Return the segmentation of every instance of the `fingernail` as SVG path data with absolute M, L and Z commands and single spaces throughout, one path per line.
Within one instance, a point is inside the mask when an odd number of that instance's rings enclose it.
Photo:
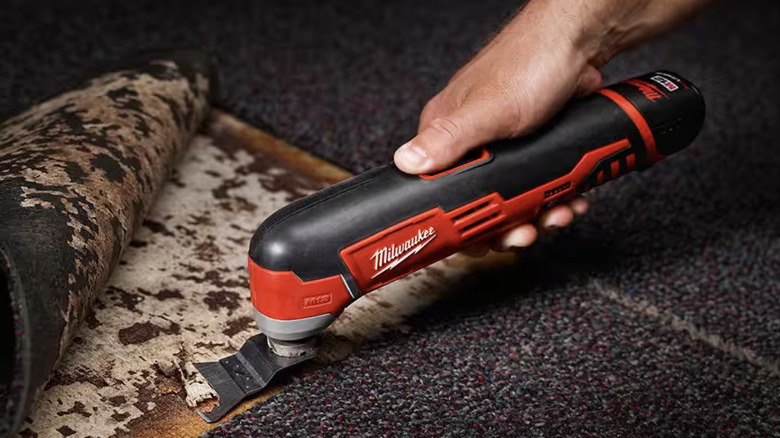
M 533 243 L 536 237 L 536 233 L 535 230 L 523 227 L 510 231 L 502 240 L 501 245 L 504 250 L 526 247 Z
M 565 227 L 567 225 L 573 220 L 573 213 L 569 210 L 570 211 L 561 210 L 559 207 L 558 210 L 550 212 L 550 214 L 545 215 L 540 224 L 543 229 L 552 229 Z
M 526 237 L 514 236 L 509 236 L 503 243 L 503 248 L 506 249 L 519 248 L 524 247 L 528 245 Z
M 408 170 L 420 170 L 424 166 L 428 159 L 427 153 L 421 148 L 409 142 L 401 146 L 396 153 L 396 161 L 400 161 Z
M 542 229 L 551 229 L 558 228 L 560 225 L 552 220 L 550 217 L 546 217 L 541 224 Z
M 587 212 L 589 205 L 589 204 L 586 200 L 580 199 L 576 199 L 578 200 L 573 201 L 571 205 L 571 207 L 576 214 L 579 215 L 583 215 Z

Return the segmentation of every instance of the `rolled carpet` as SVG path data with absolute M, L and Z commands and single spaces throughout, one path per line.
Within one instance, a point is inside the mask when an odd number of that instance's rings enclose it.
M 214 84 L 210 56 L 196 51 L 179 51 L 147 57 L 133 67 L 121 69 L 92 79 L 78 88 L 41 103 L 0 125 L 0 325 L 0 404 L 0 436 L 15 431 L 67 346 L 94 296 L 102 289 L 119 257 L 168 174 L 177 156 L 188 144 L 209 109 Z

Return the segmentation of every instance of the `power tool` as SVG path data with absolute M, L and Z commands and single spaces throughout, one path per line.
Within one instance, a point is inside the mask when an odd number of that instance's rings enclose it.
M 699 89 L 678 75 L 667 71 L 657 71 L 606 87 L 591 95 L 570 101 L 551 121 L 527 136 L 495 142 L 475 151 L 447 170 L 428 175 L 405 174 L 392 165 L 378 167 L 292 203 L 266 219 L 252 237 L 248 257 L 251 295 L 256 321 L 262 333 L 249 339 L 238 353 L 216 362 L 195 364 L 220 397 L 220 405 L 210 412 L 200 414 L 208 421 L 216 421 L 244 398 L 260 391 L 278 371 L 309 359 L 316 354 L 316 335 L 331 324 L 351 302 L 374 290 L 478 242 L 495 237 L 517 225 L 533 220 L 543 211 L 626 173 L 643 169 L 688 146 L 701 130 L 706 109 Z

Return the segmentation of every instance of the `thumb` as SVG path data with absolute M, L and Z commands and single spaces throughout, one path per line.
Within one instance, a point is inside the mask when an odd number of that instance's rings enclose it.
M 495 117 L 491 117 L 492 112 L 486 108 L 473 105 L 465 105 L 447 115 L 435 118 L 426 126 L 413 139 L 402 146 L 395 152 L 394 159 L 398 168 L 406 173 L 419 174 L 435 172 L 446 168 L 455 163 L 469 150 L 496 138 L 502 134 L 496 130 Z

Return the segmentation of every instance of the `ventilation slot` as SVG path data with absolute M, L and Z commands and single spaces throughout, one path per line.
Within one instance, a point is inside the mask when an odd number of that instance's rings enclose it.
M 501 213 L 500 212 L 496 212 L 492 214 L 492 215 L 481 218 L 477 221 L 472 223 L 465 227 L 461 228 L 461 233 L 466 233 L 470 230 L 474 229 L 480 225 L 485 223 L 501 215 Z
M 493 230 L 507 219 L 502 207 L 503 201 L 498 195 L 493 195 L 488 198 L 475 201 L 474 203 L 465 205 L 453 211 L 449 215 L 457 231 L 464 240 L 481 236 Z
M 453 217 L 452 216 L 452 221 L 457 222 L 474 213 L 478 211 L 483 208 L 487 207 L 492 203 L 489 201 L 485 201 L 473 207 L 468 209 L 465 211 Z

